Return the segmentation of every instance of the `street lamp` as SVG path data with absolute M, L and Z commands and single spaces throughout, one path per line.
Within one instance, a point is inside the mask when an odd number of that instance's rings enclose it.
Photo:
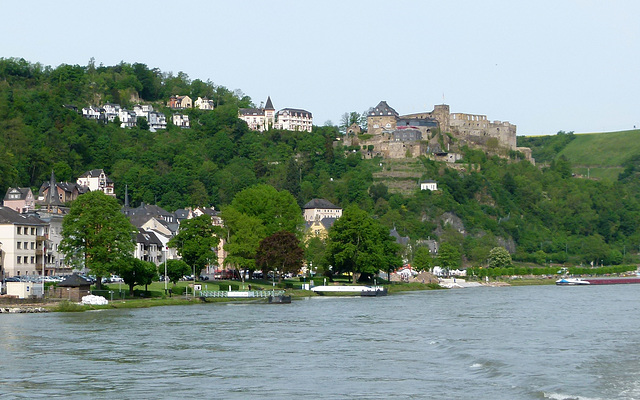
M 2 290 L 4 287 L 5 283 L 5 279 L 4 268 L 3 259 L 2 242 L 0 242 L 0 276 L 2 285 L 0 288 L 0 295 L 2 291 Z
M 167 283 L 167 253 L 168 247 L 164 246 L 164 280 L 165 286 L 164 284 L 165 295 L 166 295 L 168 290 Z

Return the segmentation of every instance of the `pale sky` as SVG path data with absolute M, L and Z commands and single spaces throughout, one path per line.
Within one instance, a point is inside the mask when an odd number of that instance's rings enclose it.
M 640 127 L 640 0 L 433 1 L 353 1 L 345 0 L 301 1 L 205 1 L 131 1 L 1 1 L 0 57 L 17 57 L 55 67 L 61 64 L 87 65 L 91 57 L 105 65 L 139 62 L 166 72 L 185 72 L 192 79 L 210 80 L 231 90 L 240 89 L 258 104 L 270 95 L 276 109 L 288 107 L 312 111 L 316 126 L 330 120 L 337 124 L 343 112 L 363 112 L 385 100 L 401 114 L 432 110 L 435 104 L 448 103 L 452 112 L 483 114 L 490 119 L 516 123 L 518 135 L 553 134 L 560 130 L 579 133 L 622 130 Z

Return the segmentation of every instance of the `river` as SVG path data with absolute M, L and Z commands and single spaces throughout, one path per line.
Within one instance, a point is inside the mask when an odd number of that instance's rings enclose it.
M 319 297 L 297 300 L 288 305 L 233 303 L 86 312 L 82 313 L 0 314 L 0 399 L 84 399 L 174 399 L 178 398 L 241 399 L 640 399 L 640 284 L 584 287 L 563 287 L 547 286 L 483 288 L 416 292 L 377 298 Z

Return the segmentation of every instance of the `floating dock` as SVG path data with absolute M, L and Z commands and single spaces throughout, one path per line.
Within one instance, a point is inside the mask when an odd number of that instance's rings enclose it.
M 387 296 L 387 288 L 380 286 L 317 286 L 310 289 L 317 294 L 348 295 L 359 295 L 364 297 Z

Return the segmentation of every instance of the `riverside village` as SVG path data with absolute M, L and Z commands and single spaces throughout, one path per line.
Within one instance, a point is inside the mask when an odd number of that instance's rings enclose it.
M 63 223 L 75 201 L 91 192 L 101 192 L 109 198 L 115 198 L 118 191 L 124 193 L 120 211 L 135 229 L 130 257 L 152 264 L 155 270 L 145 286 L 154 282 L 165 285 L 163 295 L 172 294 L 168 287 L 167 262 L 182 259 L 180 248 L 173 241 L 186 221 L 205 215 L 217 232 L 224 232 L 226 223 L 219 209 L 203 205 L 168 211 L 155 204 L 130 204 L 127 185 L 116 185 L 104 169 L 91 169 L 70 182 L 57 181 L 55 171 L 37 188 L 12 186 L 6 191 L 0 211 L 0 276 L 2 283 L 1 303 L 66 301 L 102 304 L 124 297 L 122 286 L 143 282 L 113 274 L 97 277 L 67 250 L 63 251 Z M 451 112 L 448 104 L 435 105 L 432 111 L 402 115 L 384 100 L 369 109 L 362 121 L 345 127 L 343 135 L 335 138 L 333 146 L 343 146 L 349 152 L 357 152 L 365 159 L 379 159 L 381 166 L 389 160 L 409 160 L 421 157 L 444 163 L 452 169 L 464 168 L 462 147 L 475 148 L 505 158 L 513 155 L 534 164 L 530 149 L 516 146 L 516 126 L 506 121 L 491 121 L 485 115 Z M 202 269 L 187 270 L 180 280 L 190 283 L 178 293 L 204 298 L 206 293 L 219 297 L 255 297 L 259 291 L 251 291 L 251 279 L 267 280 L 261 290 L 268 289 L 270 278 L 275 289 L 277 270 L 246 269 L 238 266 L 234 258 L 228 258 L 228 236 L 216 232 L 216 245 L 211 248 L 212 254 Z M 66 105 L 66 109 L 98 124 L 118 124 L 121 129 L 130 129 L 142 123 L 152 132 L 166 130 L 168 118 L 174 126 L 189 130 L 194 122 L 187 111 L 193 108 L 207 112 L 216 109 L 215 101 L 199 97 L 194 102 L 189 96 L 175 95 L 170 98 L 163 109 L 170 111 L 169 116 L 148 104 L 139 104 L 128 110 L 117 104 L 88 105 L 80 110 L 76 106 Z M 419 271 L 412 267 L 409 255 L 416 246 L 425 248 L 433 259 L 437 259 L 440 244 L 435 236 L 412 241 L 394 228 L 387 232 L 401 251 L 402 263 L 392 270 L 381 270 L 372 275 L 376 281 L 429 284 L 448 288 L 484 285 L 488 280 L 466 282 L 467 268 L 450 269 L 435 265 Z M 312 112 L 297 108 L 283 108 L 277 112 L 270 97 L 257 108 L 239 108 L 237 118 L 260 135 L 275 129 L 309 134 L 313 128 Z M 379 295 L 384 292 L 379 286 L 340 287 L 330 283 L 325 275 L 319 275 L 311 260 L 301 262 L 299 269 L 278 275 L 280 295 L 291 288 L 318 294 L 325 292 Z M 312 239 L 326 242 L 333 225 L 342 217 L 343 209 L 325 198 L 315 198 L 301 206 L 302 243 L 308 243 Z M 410 192 L 428 191 L 438 195 L 438 176 L 417 176 L 404 181 L 402 188 L 389 183 L 389 190 Z M 441 226 L 449 226 L 461 235 L 465 234 L 464 223 L 453 213 L 444 213 L 437 222 Z M 511 239 L 499 239 L 510 254 L 516 250 Z M 280 281 L 283 277 L 294 278 L 298 283 L 287 282 L 283 287 Z M 109 291 L 96 289 L 96 278 L 101 280 L 97 286 L 108 285 Z M 229 280 L 240 283 L 219 285 L 214 282 Z

